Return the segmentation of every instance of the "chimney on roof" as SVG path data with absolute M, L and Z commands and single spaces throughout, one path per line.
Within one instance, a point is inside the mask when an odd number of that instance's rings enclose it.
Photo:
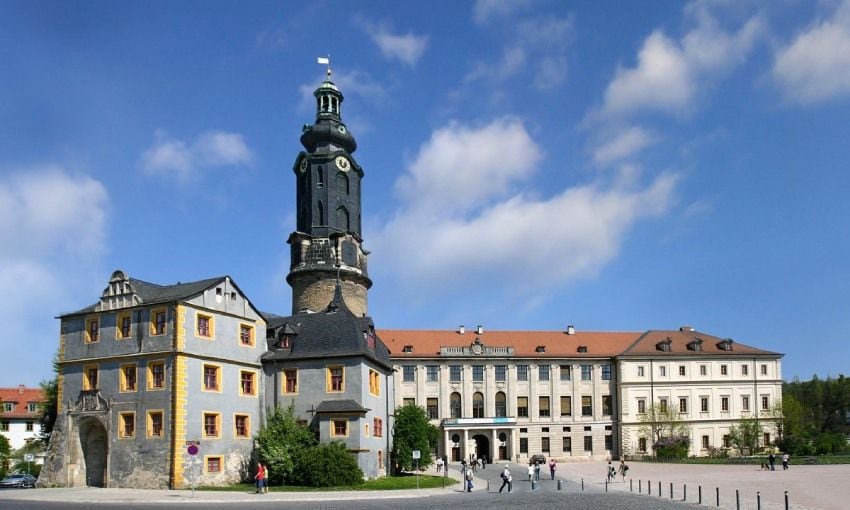
M 566 330 L 566 334 L 569 335 L 574 335 L 575 333 L 575 329 L 574 325 L 571 324 L 567 326 Z
M 686 333 L 689 332 L 693 332 L 696 330 L 692 327 L 687 325 L 679 327 L 679 331 L 682 332 Z
M 23 394 L 26 387 L 22 384 L 21 383 L 18 387 L 18 392 L 19 394 Z
M 458 329 L 458 333 L 462 335 L 465 333 L 465 327 L 464 325 L 460 325 Z
M 484 330 L 482 325 L 478 325 L 476 329 L 477 334 L 481 335 L 482 334 L 484 333 Z

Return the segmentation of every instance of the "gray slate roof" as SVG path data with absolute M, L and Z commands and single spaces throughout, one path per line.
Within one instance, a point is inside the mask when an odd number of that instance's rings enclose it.
M 323 401 L 316 407 L 315 411 L 317 414 L 332 413 L 351 413 L 364 414 L 371 409 L 364 408 L 361 404 L 354 400 L 348 399 L 344 400 L 327 400 Z
M 325 310 L 315 313 L 300 313 L 286 318 L 264 313 L 268 329 L 267 340 L 269 349 L 262 357 L 262 361 L 314 359 L 319 358 L 361 356 L 369 359 L 388 370 L 392 368 L 388 349 L 374 331 L 374 325 L 371 317 L 357 317 L 349 310 L 342 297 L 340 289 L 337 285 L 333 299 Z M 286 330 L 294 333 L 291 348 L 283 349 L 277 347 L 278 341 Z M 366 335 L 375 335 L 375 349 L 368 347 Z
M 224 280 L 227 276 L 222 276 L 191 282 L 179 283 L 172 285 L 160 285 L 129 277 L 129 281 L 136 293 L 145 305 L 177 301 L 189 299 L 201 293 L 205 290 L 219 283 Z M 94 312 L 96 307 L 100 303 L 98 302 L 79 310 L 62 314 L 61 317 L 83 314 Z

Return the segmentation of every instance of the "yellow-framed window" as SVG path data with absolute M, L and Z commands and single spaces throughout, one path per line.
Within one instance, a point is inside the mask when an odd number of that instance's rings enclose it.
M 89 317 L 85 319 L 85 334 L 84 332 L 85 343 L 94 343 L 98 342 L 100 337 L 99 333 L 100 329 L 100 322 L 99 317 Z
M 196 335 L 201 338 L 210 339 L 214 339 L 214 318 L 212 315 L 198 312 L 196 314 Z
M 333 437 L 348 437 L 348 419 L 337 418 L 330 421 L 330 435 Z
M 151 310 L 150 319 L 150 336 L 156 336 L 165 335 L 167 332 L 167 310 L 164 306 L 160 308 L 155 308 Z
M 220 438 L 221 434 L 221 413 L 215 412 L 204 412 L 202 416 L 202 436 L 205 438 Z
M 116 339 L 119 340 L 130 338 L 132 335 L 132 314 L 128 311 L 120 312 L 116 315 Z
M 282 371 L 283 372 L 282 383 L 282 393 L 287 394 L 298 394 L 298 369 L 294 368 L 287 368 Z
M 335 365 L 333 366 L 328 366 L 327 369 L 326 391 L 329 393 L 337 393 L 344 392 L 345 387 L 344 382 L 344 367 L 341 365 Z
M 202 391 L 209 392 L 222 392 L 221 365 L 219 365 L 208 363 L 204 363 L 202 367 Z
M 234 437 L 238 439 L 251 439 L 250 415 L 246 414 L 234 414 Z
M 135 412 L 120 412 L 118 422 L 119 438 L 126 439 L 135 437 Z
M 257 374 L 255 371 L 247 370 L 240 370 L 240 375 L 239 392 L 240 396 L 257 396 Z
M 245 323 L 239 323 L 239 332 L 238 330 L 239 345 L 246 347 L 255 347 L 255 329 L 253 325 Z
M 373 417 L 373 433 L 375 437 L 383 437 L 383 422 L 382 418 L 378 417 Z
M 155 361 L 147 361 L 147 390 L 164 390 L 166 386 L 166 381 L 165 362 L 161 360 Z
M 369 368 L 369 382 L 370 392 L 372 395 L 379 396 L 381 392 L 381 385 L 380 374 L 375 370 Z
M 147 411 L 146 428 L 146 438 L 164 438 L 164 411 L 160 409 L 152 410 Z
M 83 390 L 94 390 L 99 389 L 99 366 L 96 364 L 87 364 L 83 366 Z
M 204 466 L 205 474 L 214 474 L 212 475 L 220 474 L 223 470 L 223 457 L 219 455 L 213 455 L 209 456 L 204 456 Z
M 119 368 L 120 384 L 120 392 L 136 392 L 138 388 L 138 371 L 136 363 L 121 364 Z

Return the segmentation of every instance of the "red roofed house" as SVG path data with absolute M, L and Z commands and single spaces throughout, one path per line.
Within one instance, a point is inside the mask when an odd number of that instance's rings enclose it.
M 41 412 L 38 405 L 45 400 L 40 388 L 26 388 L 23 384 L 15 388 L 0 388 L 0 433 L 8 439 L 13 449 L 18 449 L 37 438 L 41 429 Z

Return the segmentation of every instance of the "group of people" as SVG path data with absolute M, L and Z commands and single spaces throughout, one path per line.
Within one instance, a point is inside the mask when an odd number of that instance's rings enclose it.
M 611 461 L 609 459 L 607 467 L 607 474 L 606 474 L 608 482 L 614 482 L 616 479 L 616 475 L 620 474 L 624 483 L 628 473 L 629 467 L 625 462 L 625 460 L 621 460 L 619 466 L 616 471 Z
M 761 466 L 763 470 L 775 471 L 775 466 L 776 456 L 772 451 L 769 455 L 766 463 L 763 462 Z M 783 470 L 789 470 L 789 465 L 790 457 L 788 453 L 783 453 L 781 458 Z
M 268 493 L 268 484 L 269 470 L 262 462 L 258 462 L 257 468 L 257 472 L 255 476 L 256 489 L 256 493 Z

